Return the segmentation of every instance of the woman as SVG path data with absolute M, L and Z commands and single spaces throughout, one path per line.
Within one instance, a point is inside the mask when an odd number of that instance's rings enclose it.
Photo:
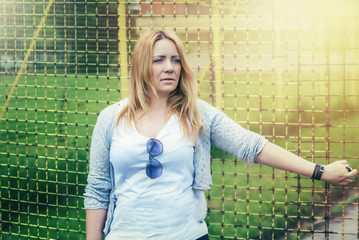
M 259 163 L 340 185 L 345 185 L 352 182 L 351 177 L 357 175 L 357 170 L 352 170 L 345 160 L 332 163 L 325 166 L 317 165 L 301 158 L 267 141 L 264 137 L 244 129 L 218 110 L 197 98 L 196 82 L 194 74 L 189 66 L 182 43 L 174 33 L 166 31 L 151 31 L 141 36 L 135 47 L 132 60 L 130 97 L 106 108 L 101 112 L 95 127 L 92 138 L 90 160 L 90 170 L 85 195 L 87 239 L 102 239 L 103 231 L 108 239 L 178 239 L 185 240 L 208 239 L 208 230 L 204 220 L 207 208 L 204 190 L 209 189 L 212 182 L 210 172 L 210 153 L 211 145 L 220 148 L 251 164 Z

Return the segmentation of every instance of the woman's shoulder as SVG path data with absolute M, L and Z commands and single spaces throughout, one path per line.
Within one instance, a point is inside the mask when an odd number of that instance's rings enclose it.
M 127 101 L 127 99 L 124 99 L 110 105 L 104 108 L 100 113 L 97 119 L 97 125 L 107 126 L 111 125 L 112 122 L 113 124 L 120 110 L 126 105 Z
M 121 109 L 127 104 L 128 100 L 129 99 L 123 99 L 106 107 L 100 112 L 100 116 L 108 117 L 114 115 L 112 114 L 117 114 L 120 110 Z
M 216 108 L 208 103 L 209 102 L 203 101 L 205 100 L 198 99 L 197 103 L 199 107 L 202 117 L 210 117 L 218 114 L 222 112 Z

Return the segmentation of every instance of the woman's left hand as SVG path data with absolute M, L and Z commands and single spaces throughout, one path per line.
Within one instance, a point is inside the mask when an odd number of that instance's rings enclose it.
M 321 180 L 326 181 L 332 184 L 337 185 L 346 185 L 353 182 L 354 181 L 350 179 L 358 174 L 358 172 L 356 169 L 352 169 L 349 166 L 348 162 L 345 160 L 339 160 L 327 165 L 325 165 L 323 174 L 322 175 Z M 351 171 L 347 170 L 351 169 Z

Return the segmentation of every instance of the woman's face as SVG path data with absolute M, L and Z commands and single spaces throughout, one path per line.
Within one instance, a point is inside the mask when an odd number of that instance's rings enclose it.
M 169 94 L 177 88 L 179 81 L 181 70 L 181 60 L 174 42 L 168 39 L 163 39 L 156 41 L 153 47 L 152 66 L 153 77 L 154 85 L 157 91 L 158 96 L 163 97 L 168 97 Z

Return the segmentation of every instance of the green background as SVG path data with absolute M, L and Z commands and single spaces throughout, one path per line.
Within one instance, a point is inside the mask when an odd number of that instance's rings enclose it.
M 134 43 L 143 32 L 151 28 L 173 29 L 182 39 L 199 83 L 199 97 L 219 108 L 244 127 L 263 135 L 271 141 L 313 162 L 324 164 L 346 158 L 353 167 L 358 167 L 359 127 L 358 123 L 359 83 L 359 29 L 356 23 L 359 19 L 359 5 L 357 1 L 260 1 L 78 1 L 0 0 L 0 106 L 3 113 L 0 124 L 0 203 L 1 239 L 85 239 L 85 212 L 83 204 L 83 194 L 86 183 L 91 135 L 99 112 L 108 105 L 126 96 L 126 76 L 119 70 L 125 68 L 118 58 L 125 55 L 129 66 Z M 349 205 L 358 206 L 357 194 L 358 190 L 357 177 L 353 183 L 345 187 L 333 186 L 291 173 L 258 165 L 250 166 L 217 148 L 212 150 L 212 166 L 213 186 L 208 193 L 208 222 L 210 239 L 299 239 L 306 234 L 325 233 L 325 229 L 314 229 L 314 223 L 321 219 L 328 228 L 330 220 L 345 220 L 344 210 Z M 118 36 L 124 30 L 126 34 L 126 52 L 119 51 L 122 40 Z M 337 235 L 355 237 L 358 233 L 345 233 L 343 228 Z M 126 20 L 124 25 L 119 24 L 121 15 Z M 117 13 L 124 7 L 126 16 Z M 46 7 L 50 5 L 50 11 L 45 15 Z M 40 26 L 42 18 L 46 24 Z

